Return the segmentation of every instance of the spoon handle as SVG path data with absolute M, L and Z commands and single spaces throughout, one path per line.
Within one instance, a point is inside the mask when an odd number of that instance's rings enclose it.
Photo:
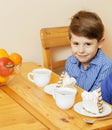
M 94 120 L 103 120 L 112 119 L 112 116 L 108 116 L 110 117 L 104 117 L 96 119 Z

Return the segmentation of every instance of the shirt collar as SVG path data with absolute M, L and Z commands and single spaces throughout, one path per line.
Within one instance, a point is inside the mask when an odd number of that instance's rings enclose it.
M 103 60 L 102 56 L 103 58 L 103 53 L 101 49 L 98 49 L 98 51 L 96 55 L 90 63 L 90 64 L 97 65 L 101 66 L 101 63 L 100 65 L 102 58 Z

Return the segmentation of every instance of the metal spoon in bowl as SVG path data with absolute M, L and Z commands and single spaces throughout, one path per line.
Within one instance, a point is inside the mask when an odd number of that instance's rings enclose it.
M 96 119 L 92 119 L 94 120 L 84 118 L 83 121 L 87 123 L 92 124 L 96 121 L 99 120 L 103 120 L 112 119 L 112 116 L 108 116 L 110 117 L 105 117 Z

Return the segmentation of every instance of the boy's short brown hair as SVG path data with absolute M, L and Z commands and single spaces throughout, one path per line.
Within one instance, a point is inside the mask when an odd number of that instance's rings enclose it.
M 96 13 L 85 11 L 79 11 L 79 12 L 75 14 L 72 18 L 69 28 L 69 37 L 71 40 L 71 33 L 72 33 L 78 36 L 82 36 L 86 37 L 90 39 L 97 39 L 97 41 L 100 41 L 103 36 L 104 30 L 104 26 L 101 19 L 100 18 Z

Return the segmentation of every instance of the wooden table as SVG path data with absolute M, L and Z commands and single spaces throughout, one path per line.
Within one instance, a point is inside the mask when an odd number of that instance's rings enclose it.
M 4 86 L 0 87 L 2 91 L 8 95 L 13 99 L 13 103 L 15 100 L 21 107 L 22 111 L 24 109 L 28 116 L 29 113 L 30 117 L 28 118 L 33 118 L 32 123 L 34 119 L 36 123 L 37 122 L 41 122 L 40 126 L 44 128 L 42 129 L 59 130 L 111 130 L 112 128 L 112 119 L 103 121 L 98 121 L 96 122 L 92 125 L 84 123 L 82 119 L 86 117 L 77 113 L 73 110 L 73 108 L 67 110 L 63 110 L 57 107 L 54 100 L 52 96 L 47 94 L 43 91 L 43 88 L 37 86 L 31 82 L 27 79 L 27 73 L 33 70 L 33 69 L 41 67 L 41 66 L 35 63 L 29 62 L 30 63 L 25 63 L 22 65 L 21 72 L 15 77 L 13 81 L 8 84 L 8 86 Z M 57 74 L 53 73 L 52 74 L 50 83 L 55 83 L 58 81 L 59 77 Z M 78 91 L 77 96 L 76 94 L 76 99 L 75 103 L 81 101 L 81 97 L 80 95 L 83 90 L 82 89 L 77 87 Z M 22 114 L 20 120 L 22 123 L 24 117 Z M 38 127 L 37 125 L 37 130 L 39 130 Z M 108 116 L 112 116 L 112 114 L 111 114 Z M 27 121 L 27 116 L 26 118 L 26 123 Z M 18 112 L 16 113 L 19 113 L 19 109 Z M 90 118 L 91 120 L 91 117 L 87 117 Z
M 40 121 L 33 116 L 17 103 L 14 100 L 1 90 L 0 91 L 0 130 L 37 130 L 38 127 L 38 130 L 47 130 L 49 129 L 44 126 L 44 125 L 40 123 Z

